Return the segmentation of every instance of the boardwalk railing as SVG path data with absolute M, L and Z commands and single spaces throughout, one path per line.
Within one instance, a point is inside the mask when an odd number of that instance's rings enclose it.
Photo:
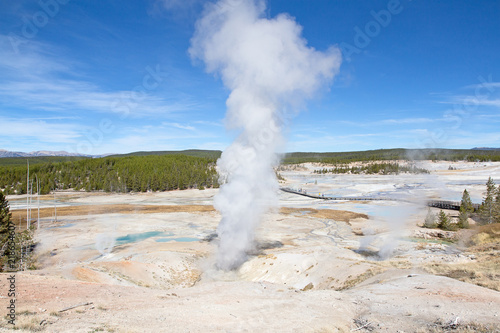
M 429 207 L 434 207 L 444 209 L 455 210 L 459 210 L 460 208 L 460 202 L 452 201 L 434 200 L 430 200 L 426 202 Z M 481 204 L 472 204 L 473 207 L 476 212 L 479 208 Z
M 328 196 L 308 193 L 302 189 L 298 190 L 287 188 L 280 188 L 280 190 L 285 192 L 299 195 L 315 199 L 329 200 L 346 201 L 390 201 L 409 202 L 413 201 L 398 198 L 380 197 L 371 197 L 363 196 L 359 197 L 333 196 Z M 451 210 L 460 210 L 460 202 L 453 201 L 435 200 L 427 200 L 427 206 L 432 207 Z M 480 206 L 479 204 L 473 204 L 474 210 L 478 210 Z

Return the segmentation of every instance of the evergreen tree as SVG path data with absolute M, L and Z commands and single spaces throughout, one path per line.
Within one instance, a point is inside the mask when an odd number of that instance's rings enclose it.
M 4 265 L 7 260 L 6 259 L 10 252 L 8 248 L 9 234 L 9 226 L 11 219 L 11 215 L 9 205 L 3 193 L 0 190 L 0 271 L 4 271 L 3 270 Z
M 438 228 L 442 229 L 443 230 L 450 230 L 451 228 L 450 217 L 442 210 L 441 209 L 438 215 Z
M 500 223 L 500 185 L 499 185 L 496 190 L 496 194 L 495 196 L 493 214 L 494 222 L 496 223 Z
M 7 263 L 9 262 L 9 269 L 12 270 L 11 263 L 8 261 L 11 260 L 17 265 L 21 262 L 21 255 L 24 254 L 23 259 L 25 264 L 25 268 L 31 269 L 34 268 L 34 261 L 31 253 L 34 247 L 33 234 L 34 226 L 32 226 L 30 230 L 25 230 L 22 232 L 15 232 L 15 228 L 11 220 L 11 216 L 9 204 L 1 190 L 0 192 L 0 271 L 3 271 Z M 24 267 L 15 266 L 15 270 L 20 269 L 18 268 L 24 269 Z M 14 234 L 11 234 L 10 228 L 14 228 Z M 13 248 L 9 245 L 13 243 L 14 244 Z
M 7 199 L 6 199 L 4 194 L 0 190 L 0 240 L 2 244 L 3 244 L 8 234 L 8 225 L 11 218 L 11 215 L 9 205 Z
M 35 261 L 32 255 L 32 252 L 34 248 L 34 242 L 33 238 L 34 230 L 34 224 L 30 228 L 21 232 L 16 232 L 14 242 L 15 245 L 14 256 L 14 261 L 16 264 L 16 269 L 19 270 L 32 269 L 36 269 Z M 22 261 L 23 265 L 20 265 Z
M 467 190 L 465 189 L 462 196 L 460 207 L 462 209 L 463 206 L 464 211 L 470 213 L 474 212 L 474 208 L 469 194 Z
M 464 190 L 460 206 L 460 210 L 458 224 L 457 226 L 460 228 L 469 228 L 469 224 L 468 220 L 470 216 L 470 215 L 474 210 L 470 196 L 467 190 Z
M 485 196 L 480 209 L 480 216 L 483 224 L 489 224 L 493 223 L 494 219 L 494 212 L 496 189 L 493 179 L 490 176 L 486 184 L 486 189 Z
M 25 194 L 26 192 L 26 188 L 25 184 L 18 184 L 16 187 L 16 194 L 21 195 L 21 194 Z
M 469 228 L 469 223 L 468 218 L 469 220 L 469 214 L 466 210 L 461 207 L 460 206 L 460 210 L 458 222 L 457 226 L 458 228 L 467 229 Z

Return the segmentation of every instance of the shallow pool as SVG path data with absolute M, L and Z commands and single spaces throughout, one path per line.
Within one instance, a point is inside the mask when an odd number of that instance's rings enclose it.
M 148 232 L 139 233 L 133 234 L 129 234 L 125 236 L 119 237 L 116 238 L 116 245 L 120 245 L 137 242 L 153 237 L 164 237 L 173 236 L 173 234 L 171 233 L 167 233 L 159 231 L 150 231 Z
M 71 227 L 75 225 L 75 223 L 67 223 L 67 224 L 56 226 L 47 227 L 46 229 L 50 229 L 63 228 L 67 228 Z

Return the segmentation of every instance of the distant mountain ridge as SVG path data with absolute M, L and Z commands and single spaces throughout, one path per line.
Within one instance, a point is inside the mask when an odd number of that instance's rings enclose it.
M 92 158 L 115 157 L 140 156 L 157 155 L 176 155 L 180 154 L 197 157 L 219 158 L 222 152 L 218 150 L 206 150 L 192 149 L 176 151 L 141 151 L 122 154 L 107 154 L 91 155 L 75 153 L 71 153 L 64 151 L 37 151 L 27 152 L 9 151 L 4 149 L 0 149 L 0 158 L 29 158 L 42 157 L 40 158 L 49 157 L 69 157 Z
M 95 157 L 91 155 L 80 154 L 76 153 L 69 153 L 65 151 L 35 151 L 27 153 L 25 152 L 8 151 L 3 149 L 0 149 L 0 158 L 13 157 L 30 157 L 53 156 L 68 156 L 91 157 Z
M 475 147 L 471 149 L 474 150 L 487 150 L 496 151 L 500 151 L 500 148 L 484 147 Z
M 297 159 L 304 159 L 310 161 L 317 159 L 329 158 L 342 156 L 352 158 L 352 155 L 370 155 L 372 160 L 378 158 L 382 160 L 406 158 L 408 154 L 415 154 L 425 156 L 430 159 L 435 158 L 439 155 L 447 155 L 454 153 L 465 155 L 462 158 L 467 158 L 467 153 L 488 154 L 489 151 L 496 156 L 500 152 L 500 148 L 484 147 L 477 147 L 470 149 L 407 149 L 401 148 L 346 152 L 330 152 L 326 153 L 312 152 L 290 152 L 283 155 L 285 162 L 288 160 L 294 160 L 298 163 Z M 90 158 L 115 157 L 140 156 L 157 155 L 174 155 L 181 154 L 190 156 L 211 158 L 218 159 L 221 155 L 222 151 L 218 150 L 207 150 L 193 149 L 174 151 L 140 151 L 122 154 L 110 154 L 90 155 L 74 153 L 70 153 L 65 151 L 38 151 L 26 152 L 8 151 L 4 149 L 0 149 L 0 158 L 21 158 L 50 157 L 54 158 L 59 157 Z M 430 155 L 437 155 L 433 157 Z
M 187 150 L 171 151 L 139 151 L 125 154 L 121 154 L 107 155 L 110 157 L 117 157 L 138 156 L 161 155 L 176 155 L 180 154 L 185 155 L 197 157 L 201 157 L 212 158 L 216 159 L 220 157 L 223 151 L 217 150 L 212 150 L 190 149 Z

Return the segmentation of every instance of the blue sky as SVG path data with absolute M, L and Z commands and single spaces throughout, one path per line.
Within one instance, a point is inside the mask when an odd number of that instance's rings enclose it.
M 72 0 L 19 1 L 0 2 L 0 149 L 19 151 L 60 150 L 90 154 L 123 153 L 142 150 L 225 149 L 237 133 L 226 131 L 224 125 L 225 103 L 229 93 L 218 77 L 206 73 L 203 64 L 190 58 L 188 52 L 196 21 L 201 15 L 205 1 L 197 0 L 92 1 Z M 496 0 L 473 1 L 453 0 L 443 1 L 391 0 L 387 1 L 295 0 L 268 0 L 266 13 L 270 18 L 284 12 L 295 18 L 310 46 L 322 51 L 335 44 L 343 50 L 343 62 L 336 80 L 306 103 L 300 113 L 291 120 L 287 132 L 287 151 L 344 151 L 389 148 L 470 148 L 478 146 L 500 147 L 500 2 Z

